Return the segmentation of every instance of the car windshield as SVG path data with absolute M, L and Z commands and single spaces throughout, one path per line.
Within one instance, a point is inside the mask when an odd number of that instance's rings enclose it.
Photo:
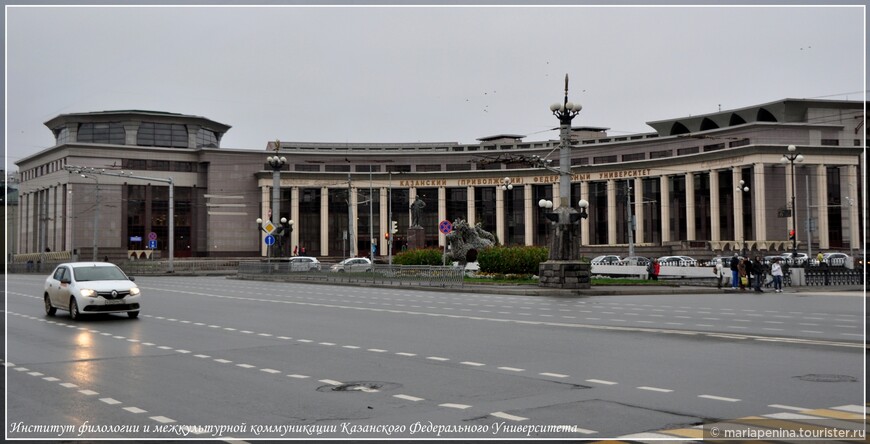
M 82 266 L 80 267 L 75 267 L 74 272 L 75 280 L 80 282 L 85 281 L 114 280 L 127 280 L 127 278 L 119 268 L 114 266 L 109 267 L 103 266 Z

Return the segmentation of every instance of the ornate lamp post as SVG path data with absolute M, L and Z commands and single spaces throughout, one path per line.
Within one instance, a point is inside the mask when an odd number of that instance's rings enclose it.
M 571 124 L 574 117 L 581 111 L 582 107 L 579 103 L 573 103 L 568 101 L 568 76 L 566 73 L 565 80 L 565 92 L 563 104 L 555 103 L 550 106 L 550 111 L 559 119 L 560 125 L 560 162 L 559 166 L 560 178 L 560 207 L 569 207 L 571 199 L 571 190 L 570 185 L 571 181 L 570 146 L 570 138 Z
M 792 252 L 792 261 L 796 263 L 797 257 L 797 242 L 796 237 L 797 231 L 796 216 L 796 190 L 795 167 L 795 162 L 802 163 L 804 158 L 801 154 L 796 152 L 796 145 L 789 145 L 787 149 L 789 154 L 784 154 L 780 160 L 780 164 L 791 164 L 792 194 L 791 194 L 792 228 L 792 241 L 793 245 Z M 808 238 L 808 242 L 812 241 Z
M 294 220 L 289 220 L 283 217 L 280 220 L 280 225 L 278 230 L 277 237 L 279 241 L 280 256 L 289 256 L 289 245 L 294 224 Z

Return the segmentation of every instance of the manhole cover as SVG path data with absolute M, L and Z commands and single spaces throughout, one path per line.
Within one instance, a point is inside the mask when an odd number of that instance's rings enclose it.
M 364 381 L 362 382 L 349 382 L 336 385 L 332 384 L 325 385 L 317 388 L 317 391 L 324 392 L 366 392 L 371 393 L 395 389 L 402 385 L 395 383 L 371 381 Z
M 825 374 L 807 374 L 809 375 L 797 376 L 793 377 L 803 381 L 814 382 L 857 382 L 856 378 L 847 375 Z

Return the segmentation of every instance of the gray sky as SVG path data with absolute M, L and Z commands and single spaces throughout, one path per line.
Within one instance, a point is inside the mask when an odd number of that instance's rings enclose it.
M 263 150 L 269 140 L 320 142 L 474 142 L 478 138 L 501 133 L 526 134 L 529 140 L 555 139 L 557 122 L 547 106 L 562 99 L 564 74 L 570 74 L 569 99 L 585 107 L 573 124 L 609 127 L 611 135 L 653 131 L 645 122 L 742 107 L 787 98 L 864 99 L 865 10 L 853 7 L 267 7 L 6 7 L 6 104 L 7 170 L 15 170 L 14 162 L 54 144 L 52 135 L 42 122 L 64 113 L 128 109 L 153 110 L 198 115 L 232 126 L 222 141 L 222 147 Z

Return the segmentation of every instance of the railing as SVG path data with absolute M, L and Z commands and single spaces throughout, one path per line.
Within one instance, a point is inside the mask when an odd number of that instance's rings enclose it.
M 236 274 L 239 266 L 240 260 L 236 259 L 180 260 L 176 259 L 173 263 L 173 273 L 178 274 L 219 274 L 223 275 L 232 274 Z M 146 275 L 163 275 L 169 273 L 168 260 L 129 260 L 120 262 L 116 264 L 129 275 L 135 276 Z
M 863 285 L 866 279 L 865 269 L 850 269 L 834 267 L 808 267 L 806 270 L 806 286 L 813 286 L 848 285 Z
M 289 281 L 355 284 L 371 284 L 401 286 L 463 287 L 464 281 L 464 269 L 460 267 L 444 266 L 408 266 L 375 264 L 370 271 L 350 272 L 333 272 L 326 270 L 307 270 L 307 264 L 301 267 L 297 264 L 292 265 L 286 262 L 241 261 L 238 266 L 238 277 L 244 279 L 277 279 Z

